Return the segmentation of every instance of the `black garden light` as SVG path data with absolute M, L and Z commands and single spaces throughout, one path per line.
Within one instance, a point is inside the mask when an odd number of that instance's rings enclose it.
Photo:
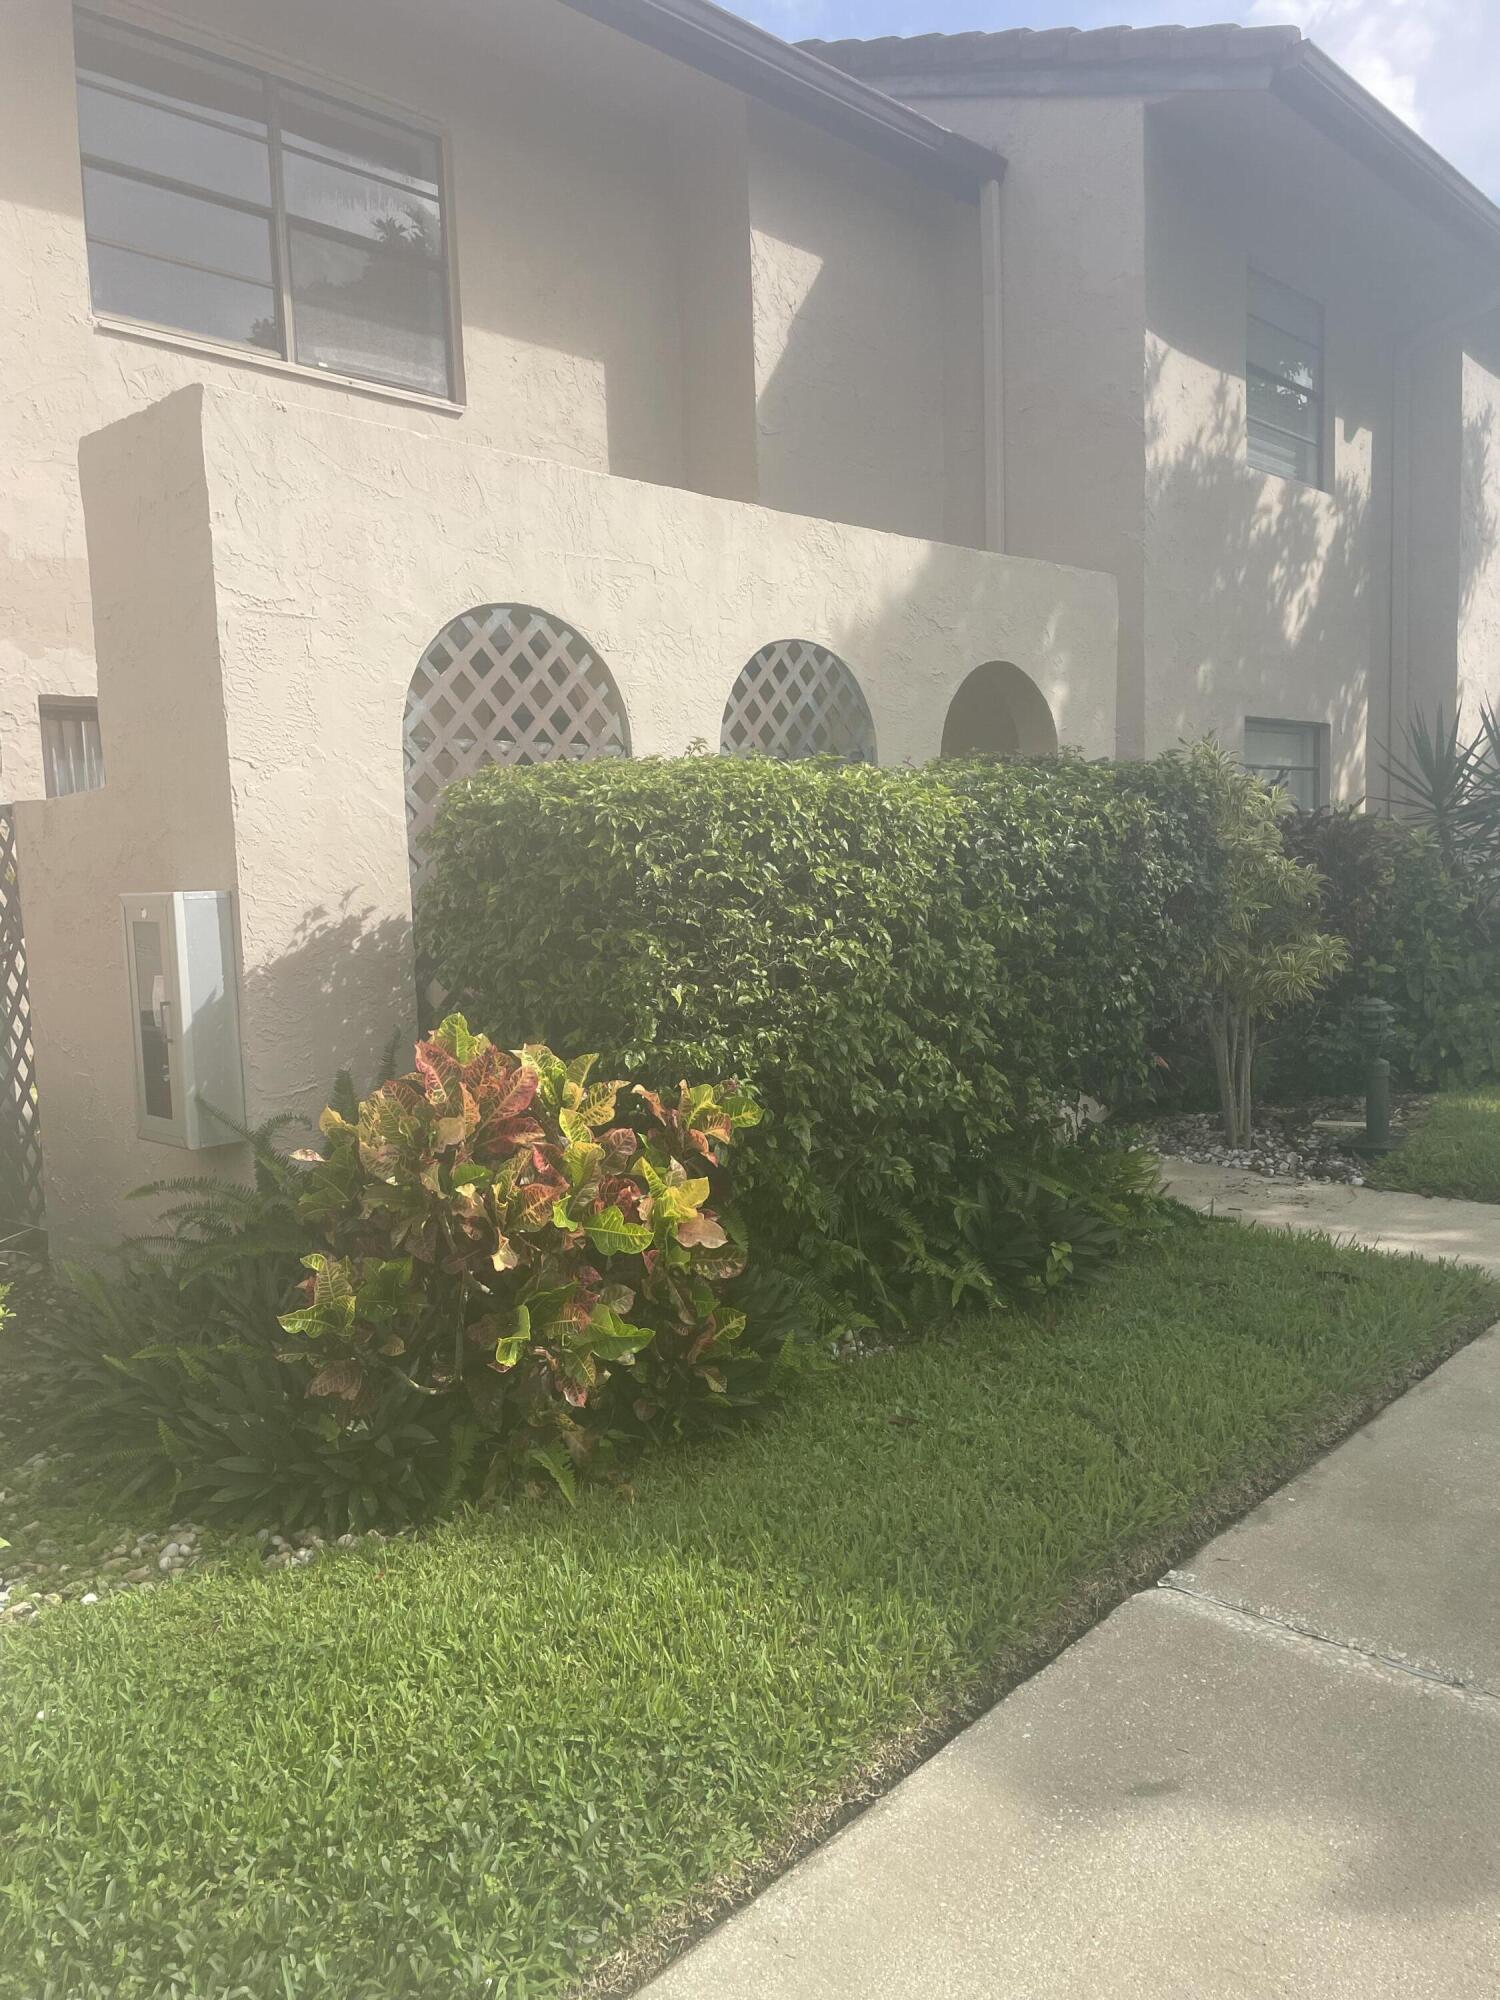
M 1377 997 L 1368 997 L 1355 1004 L 1353 1014 L 1366 1059 L 1366 1130 L 1359 1150 L 1376 1154 L 1390 1151 L 1394 1145 L 1391 1118 L 1391 1063 L 1383 1053 L 1389 1043 L 1397 1012 L 1389 1002 Z

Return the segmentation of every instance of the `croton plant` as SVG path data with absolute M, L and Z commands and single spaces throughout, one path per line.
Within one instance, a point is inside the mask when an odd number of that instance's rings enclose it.
M 308 1169 L 298 1196 L 300 1214 L 327 1246 L 304 1257 L 303 1303 L 280 1320 L 297 1344 L 287 1354 L 312 1370 L 307 1391 L 353 1418 L 394 1370 L 420 1395 L 466 1398 L 479 1434 L 504 1439 L 507 1453 L 540 1465 L 569 1490 L 574 1464 L 616 1429 L 660 1429 L 692 1402 L 728 1403 L 744 1315 L 725 1304 L 722 1287 L 744 1267 L 744 1242 L 717 1210 L 716 1183 L 736 1132 L 759 1121 L 758 1107 L 735 1086 L 682 1085 L 673 1103 L 638 1085 L 590 1080 L 594 1057 L 565 1062 L 542 1045 L 504 1051 L 455 1013 L 416 1048 L 416 1069 L 363 1099 L 352 1121 L 330 1107 L 322 1116 L 323 1148 L 294 1155 Z

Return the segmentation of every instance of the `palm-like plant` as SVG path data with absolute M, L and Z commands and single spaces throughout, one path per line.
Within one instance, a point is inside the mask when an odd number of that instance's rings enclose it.
M 1440 707 L 1431 721 L 1418 710 L 1404 730 L 1402 752 L 1387 751 L 1384 766 L 1394 785 L 1394 802 L 1406 817 L 1432 834 L 1445 864 L 1453 873 L 1480 880 L 1500 874 L 1500 714 L 1487 702 L 1481 707 L 1478 732 L 1466 738 L 1456 714 L 1450 721 Z

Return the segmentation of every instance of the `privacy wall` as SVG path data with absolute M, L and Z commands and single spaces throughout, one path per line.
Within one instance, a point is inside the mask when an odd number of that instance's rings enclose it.
M 137 1138 L 119 898 L 139 892 L 225 889 L 235 897 L 246 1105 L 252 1122 L 289 1107 L 315 1112 L 341 1065 L 368 1076 L 390 1034 L 413 1026 L 408 795 L 413 677 L 446 670 L 433 645 L 448 630 L 485 674 L 533 751 L 568 742 L 568 717 L 537 716 L 528 687 L 585 704 L 610 696 L 610 749 L 638 756 L 716 750 L 726 729 L 760 728 L 746 704 L 746 678 L 773 705 L 812 672 L 826 693 L 821 723 L 859 737 L 833 746 L 893 763 L 938 755 L 951 699 L 979 665 L 1002 660 L 1024 676 L 1065 742 L 1104 756 L 1114 747 L 1115 588 L 1102 576 L 611 478 L 268 399 L 190 388 L 86 440 L 80 458 L 109 781 L 103 790 L 20 808 L 39 1080 L 45 1110 L 49 1224 L 63 1243 L 104 1239 L 141 1216 L 121 1206 L 127 1189 L 185 1165 L 170 1147 Z M 518 646 L 542 648 L 535 677 L 520 672 Z M 495 728 L 467 681 L 470 722 Z M 245 1164 L 232 1147 L 214 1160 L 234 1171 Z M 859 704 L 827 661 L 846 668 Z

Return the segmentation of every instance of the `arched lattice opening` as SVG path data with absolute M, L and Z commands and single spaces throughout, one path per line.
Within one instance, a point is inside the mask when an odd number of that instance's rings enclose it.
M 1008 662 L 991 662 L 974 669 L 955 692 L 944 723 L 941 752 L 944 757 L 983 755 L 1051 755 L 1059 749 L 1056 725 L 1045 697 L 1024 672 Z
M 764 754 L 786 760 L 833 754 L 853 762 L 875 762 L 875 732 L 870 712 L 857 680 L 847 665 L 827 648 L 803 640 L 782 640 L 761 647 L 739 674 L 725 707 L 721 727 L 721 753 L 732 755 Z
M 563 620 L 530 606 L 500 604 L 478 607 L 451 621 L 425 651 L 408 689 L 403 737 L 409 850 L 414 880 L 425 866 L 419 839 L 431 827 L 440 795 L 449 784 L 492 763 L 520 765 L 546 761 L 629 755 L 629 732 L 623 705 L 609 670 L 588 642 Z

